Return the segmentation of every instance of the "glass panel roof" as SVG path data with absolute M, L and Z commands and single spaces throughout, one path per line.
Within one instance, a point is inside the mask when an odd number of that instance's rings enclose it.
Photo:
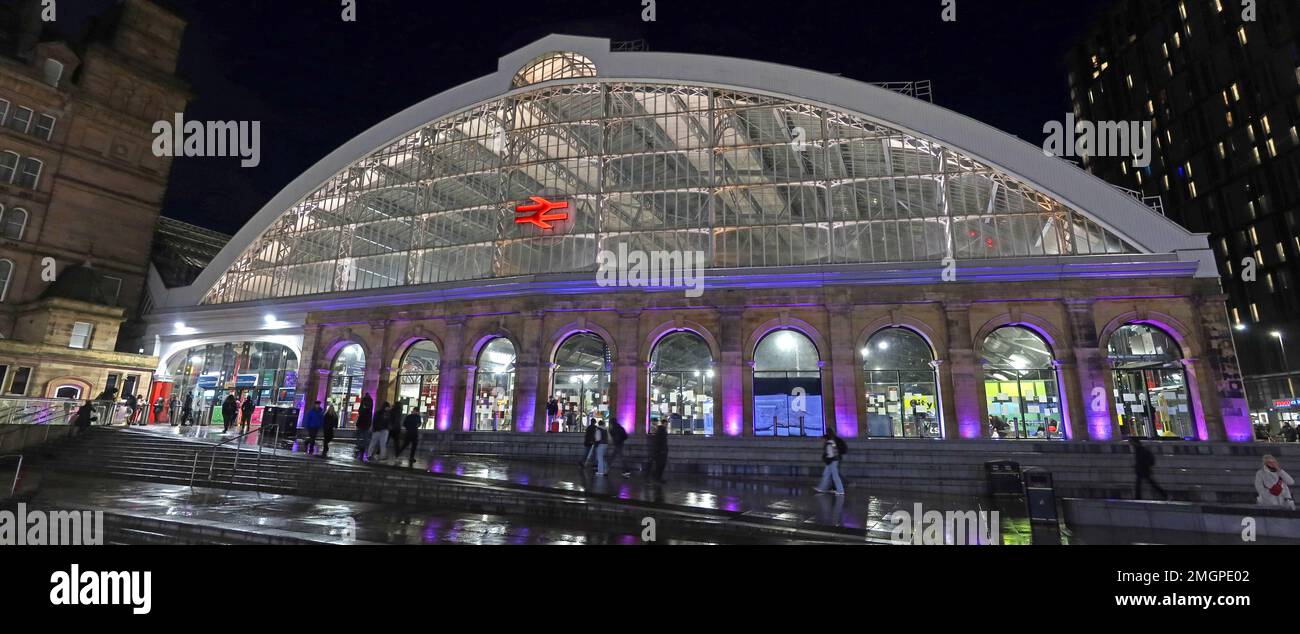
M 538 87 L 431 122 L 380 148 L 339 173 L 285 212 L 234 261 L 204 298 L 210 304 L 533 274 L 595 272 L 598 251 L 619 249 L 700 251 L 712 268 L 908 262 L 1141 252 L 1077 211 L 1008 175 L 938 144 L 893 130 L 850 114 L 771 97 L 698 86 L 601 82 Z M 535 196 L 568 203 L 568 219 L 547 230 L 515 222 L 515 208 Z

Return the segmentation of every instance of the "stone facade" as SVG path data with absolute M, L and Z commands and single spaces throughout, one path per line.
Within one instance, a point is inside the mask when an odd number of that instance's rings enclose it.
M 845 436 L 865 435 L 864 368 L 856 353 L 875 332 L 890 326 L 909 328 L 928 341 L 934 353 L 945 439 L 989 437 L 981 345 L 988 333 L 1013 324 L 1034 331 L 1048 343 L 1054 355 L 1068 438 L 1075 440 L 1111 440 L 1118 435 L 1113 381 L 1106 354 L 1111 334 L 1127 323 L 1149 324 L 1169 333 L 1180 345 L 1198 436 L 1203 440 L 1249 441 L 1251 436 L 1217 280 L 1153 277 L 1137 279 L 1067 279 L 1010 284 L 942 283 L 925 286 L 831 286 L 803 289 L 712 290 L 693 300 L 672 292 L 537 296 L 312 312 L 306 321 L 301 372 L 306 400 L 326 399 L 333 358 L 350 343 L 360 344 L 366 353 L 366 390 L 379 402 L 396 400 L 397 374 L 405 351 L 421 340 L 434 341 L 442 353 L 437 429 L 467 430 L 477 358 L 484 345 L 498 336 L 511 340 L 517 353 L 513 414 L 515 431 L 544 432 L 545 396 L 552 391 L 550 370 L 555 350 L 572 333 L 587 332 L 601 336 L 610 350 L 611 410 L 633 434 L 644 433 L 651 356 L 656 342 L 668 333 L 689 329 L 709 344 L 714 364 L 714 422 L 720 436 L 753 436 L 753 364 L 755 348 L 764 335 L 783 328 L 803 332 L 820 351 L 823 415 Z

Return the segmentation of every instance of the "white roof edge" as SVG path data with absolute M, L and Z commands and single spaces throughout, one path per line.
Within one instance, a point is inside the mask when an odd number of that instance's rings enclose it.
M 511 92 L 514 74 L 524 65 L 547 52 L 566 51 L 584 54 L 597 65 L 599 79 L 700 84 L 777 96 L 828 106 L 943 145 L 1009 174 L 1079 210 L 1119 236 L 1152 253 L 1172 253 L 1210 248 L 1204 234 L 1193 234 L 1104 181 L 1063 160 L 1045 155 L 1041 148 L 967 116 L 872 85 L 821 72 L 753 60 L 682 53 L 610 52 L 608 39 L 550 35 L 500 58 L 497 72 L 429 97 L 367 130 L 323 158 L 279 192 L 230 241 L 191 286 L 168 290 L 165 306 L 197 305 L 236 258 L 288 209 L 339 172 L 388 143 L 428 123 Z M 1197 277 L 1217 277 L 1217 266 L 1207 275 L 1198 270 Z

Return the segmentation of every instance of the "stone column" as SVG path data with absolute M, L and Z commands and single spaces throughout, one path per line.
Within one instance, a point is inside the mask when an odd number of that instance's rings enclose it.
M 321 368 L 316 370 L 316 384 L 313 392 L 315 396 L 304 402 L 302 409 L 303 414 L 315 404 L 312 401 L 319 401 L 323 403 L 327 402 L 329 391 L 329 386 L 331 375 L 331 370 L 327 368 Z
M 831 306 L 829 310 L 830 323 L 829 342 L 831 360 L 830 367 L 830 377 L 833 388 L 833 423 L 838 434 L 845 437 L 855 437 L 866 432 L 859 430 L 859 412 L 863 411 L 859 399 L 859 394 L 862 390 L 857 377 L 857 354 L 851 317 L 851 307 L 844 305 Z
M 461 402 L 463 406 L 462 411 L 461 427 L 462 431 L 473 431 L 475 418 L 475 395 L 477 364 L 468 364 L 463 366 L 464 370 L 465 384 L 461 391 L 462 397 Z
M 458 424 L 463 420 L 465 389 L 465 375 L 462 360 L 464 353 L 464 318 L 447 320 L 447 334 L 443 342 L 445 349 L 441 351 L 438 402 L 437 427 L 438 431 L 448 431 L 461 428 Z
M 744 364 L 744 309 L 740 307 L 725 307 L 719 310 L 719 345 L 721 353 L 718 367 L 716 400 L 720 405 L 721 415 L 715 414 L 715 426 L 720 420 L 724 436 L 753 436 L 753 404 L 752 363 Z
M 534 410 L 534 431 L 538 433 L 546 433 L 551 421 L 547 418 L 546 409 L 549 399 L 555 393 L 554 374 L 557 364 L 552 361 L 539 362 L 536 404 Z
M 541 343 L 544 333 L 543 329 L 544 313 L 539 311 L 527 313 L 524 320 L 520 343 L 521 349 L 516 351 L 514 400 L 512 410 L 512 430 L 524 433 L 540 432 L 545 430 L 536 424 L 537 419 L 539 375 L 543 361 L 544 347 Z
M 956 434 L 950 437 L 967 439 L 988 437 L 987 410 L 984 393 L 984 376 L 982 364 L 976 362 L 971 339 L 970 302 L 945 302 L 943 306 L 947 323 L 948 349 L 950 368 L 947 373 L 951 382 L 949 397 L 952 403 Z
M 615 334 L 616 354 L 611 372 L 611 410 L 617 417 L 618 422 L 631 434 L 644 434 L 648 412 L 648 376 L 644 371 L 644 364 L 639 362 L 641 340 L 640 327 L 640 310 L 619 311 L 617 328 Z
M 959 427 L 957 423 L 957 412 L 952 371 L 952 364 L 943 359 L 937 359 L 929 363 L 935 371 L 938 383 L 937 388 L 939 392 L 938 407 L 942 425 L 942 434 L 944 439 L 961 439 Z
M 1241 372 L 1225 306 L 1226 295 L 1214 294 L 1193 298 L 1193 313 L 1199 316 L 1199 334 L 1202 340 L 1200 360 L 1189 369 L 1189 381 L 1193 380 L 1202 395 L 1202 410 L 1193 412 L 1201 437 L 1208 440 L 1227 440 L 1237 442 L 1249 442 L 1254 439 Z
M 373 394 L 376 402 L 395 402 L 390 393 L 391 378 L 388 366 L 389 342 L 389 323 L 385 320 L 369 322 L 370 335 L 367 339 L 370 345 L 366 362 L 366 373 L 363 393 Z
M 1109 379 L 1110 372 L 1106 356 L 1100 349 L 1094 309 L 1094 301 L 1090 299 L 1068 299 L 1064 303 L 1070 340 L 1068 344 L 1074 362 L 1062 367 L 1061 383 L 1066 391 L 1062 395 L 1065 410 L 1068 414 L 1070 439 L 1104 441 L 1118 438 L 1117 417 Z
M 1189 387 L 1189 396 L 1192 400 L 1191 407 L 1198 438 L 1211 441 L 1228 441 L 1227 431 L 1219 418 L 1222 407 L 1219 394 L 1214 381 L 1209 378 L 1214 376 L 1212 366 L 1203 358 L 1183 358 L 1182 362 Z

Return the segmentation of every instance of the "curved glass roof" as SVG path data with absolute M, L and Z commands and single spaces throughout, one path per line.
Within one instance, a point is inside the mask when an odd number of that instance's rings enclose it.
M 353 163 L 282 214 L 236 258 L 203 299 L 208 304 L 535 274 L 595 271 L 599 251 L 619 249 L 703 251 L 711 268 L 907 262 L 1141 252 L 1081 213 L 1016 179 L 951 149 L 847 113 L 796 101 L 705 86 L 597 81 L 533 87 L 426 124 Z M 568 203 L 568 218 L 550 230 L 515 222 L 515 208 L 536 195 Z M 564 67 L 552 54 L 527 65 L 518 76 L 529 82 L 586 71 L 578 64 Z
M 528 63 L 515 75 L 512 81 L 512 87 L 517 88 L 554 80 L 594 77 L 597 75 L 597 69 L 593 61 L 581 54 L 570 52 L 554 52 L 542 56 Z

